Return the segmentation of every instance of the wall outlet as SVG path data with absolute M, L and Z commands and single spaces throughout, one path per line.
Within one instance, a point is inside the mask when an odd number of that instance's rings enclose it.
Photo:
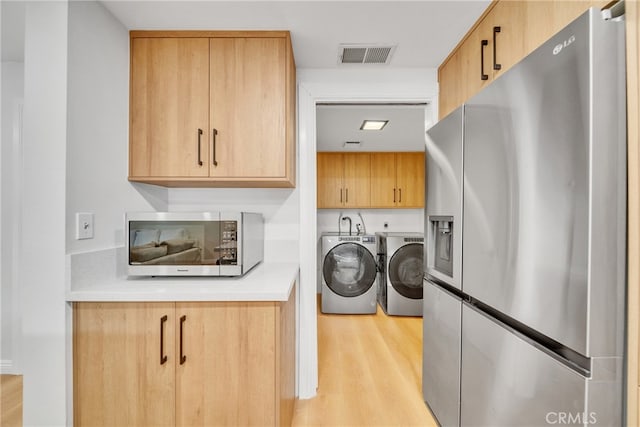
M 90 239 L 94 237 L 94 222 L 92 213 L 76 213 L 76 240 L 86 239 Z

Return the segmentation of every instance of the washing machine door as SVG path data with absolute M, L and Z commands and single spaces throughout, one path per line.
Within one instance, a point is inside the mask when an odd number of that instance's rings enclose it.
M 389 262 L 388 271 L 389 281 L 395 290 L 403 296 L 412 299 L 423 299 L 423 243 L 412 243 L 401 247 L 394 253 Z
M 336 246 L 328 252 L 323 261 L 323 274 L 324 280 L 328 287 L 335 293 L 344 297 L 356 297 L 361 295 L 368 291 L 374 283 L 376 278 L 376 263 L 372 253 L 360 244 L 348 242 Z

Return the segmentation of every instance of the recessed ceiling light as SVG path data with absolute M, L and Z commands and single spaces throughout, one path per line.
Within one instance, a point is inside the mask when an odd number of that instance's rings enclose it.
M 360 128 L 360 130 L 381 130 L 385 127 L 388 122 L 388 120 L 364 120 Z

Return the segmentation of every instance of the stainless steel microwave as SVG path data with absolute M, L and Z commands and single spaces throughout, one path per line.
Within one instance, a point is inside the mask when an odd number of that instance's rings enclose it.
M 264 221 L 261 214 L 242 212 L 202 212 L 194 213 L 172 212 L 138 212 L 125 214 L 126 230 L 128 237 L 128 275 L 133 276 L 241 276 L 263 260 L 264 252 Z

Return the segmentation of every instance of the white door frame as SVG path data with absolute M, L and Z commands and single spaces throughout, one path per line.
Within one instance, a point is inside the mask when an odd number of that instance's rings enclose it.
M 403 81 L 402 77 L 395 77 L 391 84 L 387 80 L 364 82 L 358 79 L 336 83 L 335 78 L 330 82 L 312 82 L 298 81 L 298 121 L 299 157 L 298 161 L 300 197 L 300 272 L 298 353 L 298 395 L 301 400 L 315 397 L 318 384 L 317 305 L 317 277 L 316 273 L 317 247 L 316 150 L 316 104 L 320 102 L 422 102 L 427 103 L 426 126 L 435 122 L 437 117 L 438 89 L 434 71 L 431 77 L 425 72 L 424 80 Z

